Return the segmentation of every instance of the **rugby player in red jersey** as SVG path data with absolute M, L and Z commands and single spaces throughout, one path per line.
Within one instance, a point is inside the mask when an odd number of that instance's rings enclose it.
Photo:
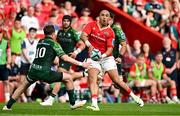
M 127 84 L 120 80 L 118 76 L 118 73 L 116 63 L 113 56 L 112 57 L 113 44 L 113 40 L 115 37 L 114 33 L 109 24 L 109 21 L 112 20 L 110 16 L 110 12 L 107 10 L 102 10 L 99 15 L 99 21 L 96 21 L 88 23 L 84 28 L 81 35 L 81 38 L 84 42 L 88 48 L 89 52 L 90 55 L 93 50 L 94 49 L 98 49 L 101 53 L 102 54 L 98 61 L 97 59 L 96 61 L 90 58 L 88 60 L 91 64 L 91 68 L 88 69 L 88 80 L 92 98 L 92 105 L 87 107 L 89 109 L 94 111 L 98 111 L 100 110 L 97 103 L 98 92 L 98 88 L 97 81 L 98 75 L 101 70 L 104 72 L 108 73 L 108 74 L 112 80 L 117 86 L 118 87 L 125 91 L 128 94 L 135 100 L 135 102 L 141 106 L 145 105 L 144 104 L 144 103 L 140 98 L 135 95 L 127 85 Z

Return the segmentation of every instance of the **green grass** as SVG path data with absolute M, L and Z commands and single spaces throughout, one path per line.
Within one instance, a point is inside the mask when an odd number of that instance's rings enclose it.
M 13 106 L 13 110 L 11 111 L 4 111 L 0 110 L 0 116 L 43 116 L 47 116 L 51 115 L 55 116 L 56 115 L 60 116 L 64 115 L 73 116 L 71 115 L 86 116 L 92 116 L 90 115 L 97 116 L 110 115 L 129 116 L 136 116 L 134 115 L 141 116 L 146 116 L 144 115 L 151 116 L 170 116 L 175 115 L 180 116 L 180 105 L 174 104 L 145 104 L 145 106 L 141 108 L 142 107 L 139 107 L 135 104 L 99 104 L 101 111 L 97 112 L 89 111 L 86 107 L 88 104 L 85 106 L 81 108 L 74 110 L 70 110 L 69 106 L 68 104 L 64 104 L 56 103 L 51 107 L 43 107 L 41 106 L 37 103 L 18 103 Z M 0 106 L 1 110 L 4 104 L 1 103 Z

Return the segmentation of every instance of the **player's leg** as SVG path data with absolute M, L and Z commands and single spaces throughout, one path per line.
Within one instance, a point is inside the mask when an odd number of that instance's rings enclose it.
M 0 76 L 4 86 L 5 96 L 5 101 L 7 102 L 9 100 L 10 96 L 10 91 L 8 78 L 9 74 L 8 69 L 7 70 L 6 65 L 2 65 L 0 68 Z
M 75 109 L 83 106 L 86 102 L 86 100 L 76 102 L 74 90 L 73 80 L 72 79 L 72 75 L 71 75 L 67 73 L 63 73 L 63 77 L 62 82 L 64 82 L 65 86 L 66 86 L 67 92 L 69 96 L 69 100 L 71 109 Z
M 146 87 L 150 86 L 151 92 L 151 98 L 152 102 L 157 102 L 156 97 L 157 89 L 157 85 L 156 81 L 152 80 L 143 80 L 141 83 L 142 88 L 143 86 Z
M 176 103 L 180 104 L 180 100 L 178 99 L 177 94 L 176 84 L 174 80 L 170 80 L 169 82 L 170 86 L 170 91 L 172 98 L 172 100 Z
M 99 92 L 98 87 L 97 80 L 97 76 L 99 72 L 99 70 L 95 68 L 90 68 L 88 71 L 88 81 L 91 94 L 92 104 L 91 106 L 96 108 L 93 108 L 99 110 L 98 103 L 97 98 L 98 100 L 98 90 Z
M 40 105 L 45 106 L 52 106 L 56 96 L 60 89 L 61 85 L 61 83 L 59 82 L 55 82 L 54 85 L 53 89 L 50 95 L 51 96 L 46 97 L 48 98 L 44 100 L 46 101 L 40 103 Z M 70 67 L 68 66 L 67 69 L 66 69 L 61 67 L 60 67 L 57 69 L 59 73 L 60 72 L 64 72 L 68 73 L 68 71 L 66 70 Z M 60 65 L 62 64 L 61 62 Z
M 48 96 L 46 100 L 45 98 L 45 101 L 40 103 L 40 105 L 45 106 L 52 106 L 54 102 L 56 96 L 59 91 L 61 86 L 61 82 L 55 82 L 54 85 L 53 89 L 49 96 Z
M 15 91 L 8 102 L 7 103 L 3 108 L 3 110 L 10 110 L 12 106 L 20 96 L 31 84 L 31 82 L 34 82 L 30 80 L 32 79 L 29 79 L 28 81 L 28 77 L 26 78 L 24 78 L 21 84 Z
M 162 80 L 158 80 L 156 81 L 157 85 L 157 89 L 160 95 L 161 102 L 164 103 L 166 102 L 165 97 L 166 99 L 166 95 L 164 93 L 164 89 L 162 85 Z
M 118 74 L 117 67 L 115 61 L 113 57 L 109 57 L 105 58 L 103 61 L 102 59 L 102 64 L 101 64 L 104 71 L 106 71 L 109 75 L 111 79 L 118 88 L 120 88 L 133 98 L 137 104 L 139 104 L 141 107 L 142 105 L 143 107 L 144 103 L 140 98 L 135 95 L 127 85 L 127 84 L 120 79 Z
M 98 91 L 99 91 L 97 82 L 98 78 L 98 75 L 101 69 L 100 63 L 92 60 L 90 59 L 88 59 L 88 62 L 92 63 L 91 64 L 90 68 L 88 70 L 88 81 L 89 87 L 91 94 L 92 103 L 90 107 L 89 105 L 87 108 L 94 111 L 98 111 L 100 110 L 98 106 L 98 100 L 97 102 L 98 96 Z

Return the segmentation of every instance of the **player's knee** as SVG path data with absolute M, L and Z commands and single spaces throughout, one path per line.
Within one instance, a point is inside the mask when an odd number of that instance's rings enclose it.
M 97 78 L 94 76 L 89 76 L 88 79 L 89 83 L 97 83 Z
M 175 84 L 176 86 L 175 81 L 171 80 L 170 82 L 171 86 L 175 86 Z
M 66 81 L 71 81 L 72 79 L 72 75 L 68 73 L 63 73 L 63 79 L 61 80 Z
M 158 85 L 161 85 L 161 81 L 159 79 L 157 82 Z
M 156 86 L 157 85 L 156 81 L 152 81 L 151 84 L 152 82 L 152 86 Z

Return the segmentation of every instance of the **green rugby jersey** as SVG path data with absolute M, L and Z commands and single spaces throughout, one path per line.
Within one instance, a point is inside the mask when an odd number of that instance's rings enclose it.
M 78 35 L 77 31 L 72 28 L 69 29 L 69 30 L 65 32 L 63 29 L 59 30 L 57 34 L 57 41 L 61 46 L 65 53 L 68 54 L 71 52 L 73 52 L 76 46 L 76 44 L 80 39 L 79 35 Z
M 120 43 L 126 41 L 126 37 L 125 34 L 122 29 L 115 25 L 113 25 L 112 28 L 115 34 L 115 39 L 113 45 L 114 43 L 113 53 L 113 55 L 116 59 L 119 55 L 119 47 Z
M 36 55 L 32 65 L 32 67 L 36 69 L 37 70 L 39 70 L 50 69 L 53 64 L 54 60 L 56 56 L 61 56 L 65 54 L 63 50 L 60 45 L 49 37 L 45 37 L 44 39 L 40 40 L 39 40 L 36 50 Z
M 7 55 L 6 51 L 8 46 L 8 44 L 7 40 L 6 40 L 2 38 L 2 41 L 0 43 L 0 65 L 5 65 L 7 60 Z
M 157 79 L 157 80 L 161 80 L 162 78 L 163 73 L 164 69 L 164 67 L 163 63 L 161 63 L 159 68 L 157 67 L 157 63 L 153 61 L 152 63 L 152 67 L 153 77 Z

